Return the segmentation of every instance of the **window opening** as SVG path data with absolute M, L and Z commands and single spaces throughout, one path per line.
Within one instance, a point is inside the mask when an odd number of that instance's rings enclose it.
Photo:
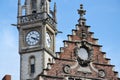
M 31 73 L 35 73 L 35 57 L 31 57 L 30 60 L 30 71 Z

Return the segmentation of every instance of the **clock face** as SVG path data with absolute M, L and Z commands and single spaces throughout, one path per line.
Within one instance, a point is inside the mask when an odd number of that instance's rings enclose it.
M 87 60 L 88 58 L 88 53 L 86 49 L 84 48 L 80 48 L 78 51 L 78 56 L 83 60 Z
M 47 47 L 51 48 L 50 47 L 51 45 L 51 38 L 49 34 L 50 33 L 46 33 L 46 43 Z
M 40 36 L 39 32 L 35 31 L 31 31 L 27 34 L 26 39 L 26 43 L 31 46 L 35 45 L 39 42 L 40 38 Z

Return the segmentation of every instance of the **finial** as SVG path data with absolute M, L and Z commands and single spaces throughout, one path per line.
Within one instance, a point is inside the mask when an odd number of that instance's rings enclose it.
M 16 16 L 21 16 L 22 14 L 21 4 L 21 0 L 18 0 L 18 15 Z
M 57 22 L 56 13 L 57 13 L 56 4 L 55 2 L 54 4 L 54 18 L 55 22 Z
M 56 12 L 56 1 L 54 4 L 54 9 Z
M 83 9 L 83 4 L 80 4 L 80 10 L 78 10 L 78 14 L 80 14 L 80 18 L 83 18 L 84 14 L 85 16 L 86 10 Z
M 80 4 L 80 9 L 83 9 L 83 4 Z
M 21 0 L 18 0 L 18 5 L 21 5 Z
M 80 9 L 78 11 L 79 16 L 80 14 L 80 19 L 78 20 L 79 22 L 80 23 L 78 24 L 85 25 L 86 18 L 85 20 L 84 16 L 86 12 L 87 11 L 83 9 L 83 4 L 80 4 Z

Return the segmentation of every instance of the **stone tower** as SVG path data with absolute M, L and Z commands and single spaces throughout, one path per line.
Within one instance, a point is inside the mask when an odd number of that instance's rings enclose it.
M 51 0 L 24 0 L 24 5 L 21 5 L 21 0 L 18 0 L 18 16 L 17 27 L 19 31 L 19 45 L 20 63 L 20 80 L 34 80 L 38 75 L 42 73 L 44 69 L 47 69 L 49 65 L 48 63 L 52 63 L 54 62 L 55 52 L 55 37 L 57 33 L 56 24 L 56 4 L 54 4 L 54 9 L 52 10 L 50 10 L 50 4 Z

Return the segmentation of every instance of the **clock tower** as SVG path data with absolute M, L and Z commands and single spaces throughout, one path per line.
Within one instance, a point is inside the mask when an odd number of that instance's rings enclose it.
M 56 4 L 54 4 L 54 9 L 52 10 L 50 10 L 50 4 L 51 0 L 24 0 L 24 5 L 21 5 L 21 0 L 18 0 L 18 16 L 17 27 L 19 31 L 19 45 L 20 63 L 20 80 L 31 80 L 35 79 L 38 75 L 42 73 L 48 68 L 49 64 L 54 62 L 55 52 L 55 37 L 57 33 L 56 24 Z

